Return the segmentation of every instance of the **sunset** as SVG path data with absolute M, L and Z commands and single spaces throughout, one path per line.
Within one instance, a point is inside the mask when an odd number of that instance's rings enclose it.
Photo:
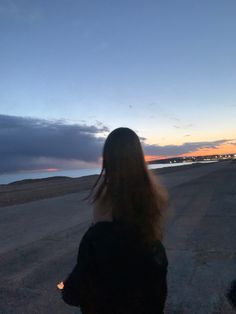
M 83 1 L 73 1 L 68 5 L 62 1 L 45 3 L 24 1 L 1 1 L 0 9 L 2 44 L 1 48 L 0 101 L 0 156 L 1 166 L 0 173 L 4 174 L 22 171 L 56 168 L 60 170 L 99 167 L 103 144 L 108 133 L 118 127 L 126 126 L 136 131 L 141 140 L 145 155 L 155 159 L 192 155 L 236 153 L 236 95 L 235 91 L 236 75 L 236 43 L 232 39 L 235 33 L 236 25 L 234 13 L 235 5 L 234 1 L 228 1 L 224 4 L 220 1 L 206 1 L 202 2 L 192 1 L 171 2 L 151 1 L 145 5 L 140 2 L 129 1 L 125 4 L 121 2 L 114 4 L 106 1 L 92 3 Z
M 191 153 L 184 154 L 181 156 L 201 156 L 208 155 L 225 154 L 230 154 L 235 153 L 235 143 L 230 143 L 228 144 L 222 144 L 217 147 L 213 148 L 201 148 L 191 154 Z
M 0 275 L 0 314 L 196 314 L 233 314 L 236 308 L 236 93 L 236 0 L 230 0 L 55 0 L 0 0 Z

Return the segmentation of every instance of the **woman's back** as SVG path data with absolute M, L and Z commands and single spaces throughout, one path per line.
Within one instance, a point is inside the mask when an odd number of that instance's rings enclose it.
M 76 290 L 71 283 L 73 282 L 77 285 L 84 282 L 78 279 L 87 275 L 87 282 L 91 282 L 90 287 L 81 287 L 78 292 L 84 289 L 88 292 L 79 302 L 83 313 L 110 314 L 116 313 L 123 314 L 154 314 L 162 313 L 167 293 L 167 288 L 166 279 L 168 263 L 164 247 L 158 240 L 152 250 L 145 248 L 140 239 L 135 227 L 118 221 L 100 221 L 90 227 L 83 237 L 80 246 L 76 271 L 72 272 L 65 283 L 65 287 L 63 293 L 63 299 L 72 303 L 70 292 Z
M 90 314 L 162 314 L 167 292 L 166 276 L 167 272 L 167 260 L 164 247 L 161 242 L 162 236 L 162 230 L 163 210 L 167 207 L 168 199 L 167 191 L 159 183 L 154 175 L 148 170 L 139 138 L 135 132 L 128 128 L 121 127 L 112 131 L 106 139 L 103 149 L 103 162 L 101 171 L 87 198 L 94 207 L 94 218 L 95 224 L 91 226 L 82 239 L 79 250 L 77 264 L 71 274 L 65 282 L 62 292 L 64 300 L 71 305 L 79 305 L 83 313 Z M 104 221 L 105 216 L 109 221 Z

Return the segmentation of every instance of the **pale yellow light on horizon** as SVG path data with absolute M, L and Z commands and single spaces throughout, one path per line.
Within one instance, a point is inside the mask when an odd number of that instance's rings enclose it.
M 202 142 L 214 142 L 220 140 L 236 140 L 236 131 L 231 130 L 223 133 L 219 131 L 218 133 L 207 131 L 209 132 L 198 132 L 195 134 L 188 134 L 186 131 L 186 134 L 181 135 L 176 131 L 175 135 L 159 137 L 155 136 L 152 136 L 148 138 L 144 141 L 145 144 L 152 145 L 158 145 L 162 146 L 171 145 L 177 145 L 177 146 L 181 145 L 185 143 Z

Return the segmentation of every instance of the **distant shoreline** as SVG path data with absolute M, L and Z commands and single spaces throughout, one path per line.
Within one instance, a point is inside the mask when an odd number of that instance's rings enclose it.
M 91 175 L 75 178 L 60 176 L 49 177 L 40 179 L 31 179 L 21 180 L 13 183 L 0 185 L 0 207 L 10 206 L 17 204 L 21 204 L 33 201 L 38 200 L 54 197 L 65 195 L 71 193 L 77 193 L 83 191 L 89 191 L 99 175 Z M 199 167 L 208 167 L 209 163 L 192 163 L 194 164 L 189 164 L 182 167 L 171 167 L 173 166 L 162 168 L 156 169 L 152 169 L 153 172 L 158 175 L 169 173 L 178 172 L 189 169 Z
M 4 185 L 13 184 L 20 184 L 24 181 L 25 182 L 29 181 L 30 182 L 35 182 L 32 180 L 38 180 L 45 179 L 50 180 L 50 178 L 79 178 L 92 175 L 96 175 L 100 174 L 101 167 L 96 167 L 98 168 L 82 169 L 64 170 L 49 172 L 38 171 L 34 171 L 4 174 L 0 174 L 0 186 Z M 152 164 L 154 163 L 147 164 L 149 169 L 174 168 L 172 167 L 187 166 L 196 163 L 200 162 L 201 163 L 206 163 L 217 162 L 215 161 L 197 161 L 193 162 L 190 161 L 186 162 L 178 162 L 158 164 Z

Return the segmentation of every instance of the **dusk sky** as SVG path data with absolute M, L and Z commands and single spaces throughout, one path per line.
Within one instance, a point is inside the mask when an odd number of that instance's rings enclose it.
M 45 1 L 19 0 L 0 0 L 0 173 L 37 169 L 70 169 L 94 166 L 100 159 L 104 140 L 111 130 L 121 126 L 132 128 L 139 135 L 147 159 L 183 155 L 194 155 L 224 153 L 236 153 L 236 0 L 148 0 L 144 1 L 66 0 Z

